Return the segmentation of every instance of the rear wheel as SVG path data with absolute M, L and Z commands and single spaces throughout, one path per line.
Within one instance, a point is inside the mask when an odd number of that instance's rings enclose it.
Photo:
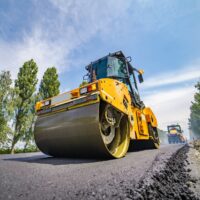
M 129 145 L 130 141 L 129 130 L 129 125 L 128 121 L 127 116 L 122 113 L 118 111 L 112 106 L 109 104 L 102 104 L 101 108 L 100 121 L 100 128 L 101 134 L 104 144 L 106 147 L 108 151 L 113 157 L 118 158 L 123 157 L 127 152 Z
M 171 144 L 171 139 L 168 135 L 168 143 Z
M 160 145 L 160 141 L 157 129 L 156 127 L 152 127 L 151 123 L 150 125 L 149 123 L 148 126 L 149 130 L 150 138 L 152 145 L 151 144 L 152 148 L 158 149 Z

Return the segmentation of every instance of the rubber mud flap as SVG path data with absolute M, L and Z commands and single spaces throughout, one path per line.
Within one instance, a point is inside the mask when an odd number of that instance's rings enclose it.
M 99 103 L 96 103 L 74 109 L 56 113 L 52 113 L 48 115 L 43 115 L 38 116 L 35 126 L 35 131 L 34 135 L 36 143 L 39 149 L 44 153 L 52 156 L 61 157 L 111 157 L 111 156 L 103 142 L 99 127 Z

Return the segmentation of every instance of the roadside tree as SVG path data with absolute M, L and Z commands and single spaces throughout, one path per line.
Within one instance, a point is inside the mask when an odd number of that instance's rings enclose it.
M 17 142 L 22 139 L 25 133 L 27 126 L 28 117 L 31 111 L 32 106 L 31 102 L 32 102 L 33 95 L 35 94 L 37 81 L 38 81 L 37 76 L 38 68 L 36 64 L 32 58 L 30 61 L 25 62 L 23 66 L 21 67 L 19 71 L 18 76 L 15 82 L 15 87 L 13 93 L 13 106 L 12 104 L 13 110 L 13 118 L 14 128 L 11 147 L 11 153 L 14 153 L 14 149 Z
M 198 82 L 195 86 L 195 87 L 197 90 L 197 91 L 194 96 L 194 101 L 193 101 L 191 106 L 190 108 L 191 112 L 189 122 L 190 129 L 191 129 L 193 133 L 199 137 L 200 137 L 200 82 Z
M 57 71 L 55 67 L 50 67 L 52 68 L 47 68 L 47 70 L 45 72 L 40 84 L 39 92 L 41 99 L 46 99 L 51 97 L 54 96 L 58 95 L 60 91 L 59 89 L 60 83 L 58 79 L 58 75 Z

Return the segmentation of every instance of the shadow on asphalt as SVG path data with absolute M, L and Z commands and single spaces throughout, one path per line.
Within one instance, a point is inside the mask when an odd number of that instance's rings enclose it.
M 59 165 L 76 164 L 78 164 L 91 163 L 104 161 L 106 160 L 95 159 L 91 159 L 85 158 L 87 159 L 81 158 L 63 158 L 47 157 L 44 155 L 40 155 L 42 156 L 36 156 L 24 157 L 12 158 L 2 159 L 5 161 L 13 161 L 17 162 L 34 163 L 42 164 Z
M 52 165 L 60 165 L 77 164 L 92 163 L 113 160 L 111 159 L 106 159 L 98 158 L 100 159 L 92 158 L 87 158 L 89 157 L 81 158 L 58 158 L 52 157 L 42 154 L 40 155 L 24 156 L 16 157 L 17 155 L 8 158 L 4 158 L 1 160 L 7 161 L 11 161 L 29 163 L 47 164 Z M 146 150 L 143 146 L 143 149 L 139 148 L 129 148 L 128 154 L 133 153 L 146 151 Z M 161 147 L 165 146 L 167 145 L 161 145 Z M 153 149 L 148 149 L 151 150 Z

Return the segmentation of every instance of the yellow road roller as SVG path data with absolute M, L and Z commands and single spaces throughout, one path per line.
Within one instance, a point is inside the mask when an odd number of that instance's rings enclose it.
M 120 158 L 124 156 L 131 147 L 138 146 L 142 148 L 159 148 L 160 143 L 157 128 L 157 120 L 151 109 L 145 106 L 139 95 L 137 82 L 143 83 L 143 70 L 138 70 L 131 65 L 131 57 L 126 57 L 121 50 L 110 54 L 95 61 L 86 66 L 87 73 L 84 78 L 88 83 L 75 89 L 41 101 L 36 103 L 37 122 L 36 120 L 34 135 L 36 144 L 41 151 L 46 154 L 57 157 L 95 157 Z
M 186 143 L 186 139 L 184 135 L 183 134 L 183 130 L 182 130 L 180 125 L 178 124 L 174 124 L 167 126 L 168 134 L 168 140 L 169 144 L 178 143 Z

